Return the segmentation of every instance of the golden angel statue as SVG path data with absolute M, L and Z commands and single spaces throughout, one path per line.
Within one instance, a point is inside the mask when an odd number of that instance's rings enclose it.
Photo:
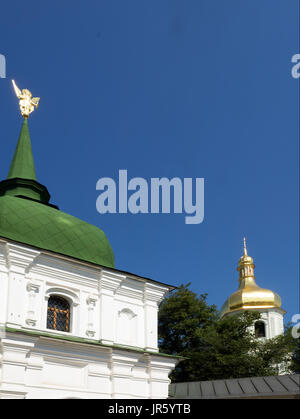
M 13 79 L 12 82 L 16 95 L 20 100 L 19 99 L 19 104 L 22 116 L 25 118 L 28 118 L 30 114 L 34 111 L 34 109 L 38 107 L 39 102 L 40 98 L 37 97 L 33 98 L 31 93 L 28 89 L 24 89 L 21 91 L 17 86 Z

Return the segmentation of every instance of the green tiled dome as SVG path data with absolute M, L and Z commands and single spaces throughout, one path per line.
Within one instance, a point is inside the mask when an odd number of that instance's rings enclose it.
M 10 169 L 8 178 L 0 183 L 0 237 L 6 238 L 36 247 L 97 264 L 109 267 L 114 267 L 114 255 L 111 247 L 103 231 L 96 227 L 61 211 L 49 203 L 50 196 L 46 188 L 36 181 L 27 121 L 25 120 L 23 124 L 16 151 Z
M 10 196 L 2 196 L 0 199 L 0 236 L 40 248 L 80 259 L 86 261 L 109 267 L 114 267 L 114 257 L 112 249 L 103 231 L 94 226 L 52 207 L 27 199 Z

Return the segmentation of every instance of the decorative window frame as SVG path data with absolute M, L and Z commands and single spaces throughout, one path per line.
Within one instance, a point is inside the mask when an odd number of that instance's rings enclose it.
M 116 322 L 116 329 L 115 342 L 121 344 L 137 347 L 138 327 L 138 316 L 132 309 L 127 306 L 124 306 L 117 311 Z M 121 323 L 121 315 L 125 314 L 128 320 L 128 327 L 129 325 L 133 328 L 126 333 L 126 338 L 124 335 L 124 329 L 123 331 L 124 324 Z
M 123 313 L 127 315 L 130 320 L 134 318 L 135 317 L 137 317 L 137 314 L 131 309 L 127 307 L 126 307 L 122 308 L 122 309 L 118 311 L 118 316 L 121 317 L 119 316 Z
M 87 318 L 86 335 L 90 338 L 94 338 L 96 333 L 95 325 L 96 319 L 96 308 L 98 300 L 98 297 L 90 294 L 87 298 L 86 300 L 87 310 Z
M 37 322 L 38 312 L 37 314 L 38 295 L 40 292 L 41 284 L 37 283 L 33 280 L 29 279 L 26 286 L 27 296 L 27 307 L 25 321 L 25 327 L 29 327 L 33 328 L 37 326 Z
M 79 321 L 78 323 L 79 315 L 79 296 L 75 292 L 68 290 L 64 288 L 56 287 L 49 287 L 45 293 L 44 304 L 42 319 L 43 329 L 46 331 L 50 331 L 54 333 L 66 335 L 79 335 Z M 51 329 L 47 328 L 48 303 L 51 296 L 56 296 L 65 299 L 69 303 L 70 309 L 70 319 L 69 330 L 68 332 Z

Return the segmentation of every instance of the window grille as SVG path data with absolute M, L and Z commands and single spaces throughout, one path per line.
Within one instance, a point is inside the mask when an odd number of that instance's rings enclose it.
M 64 299 L 60 297 L 55 296 L 51 296 L 48 301 L 47 322 L 47 328 L 49 329 L 61 331 L 69 332 L 70 328 L 70 306 L 68 302 Z

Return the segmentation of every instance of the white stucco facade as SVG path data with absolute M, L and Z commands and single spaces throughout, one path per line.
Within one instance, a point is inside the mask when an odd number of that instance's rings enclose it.
M 268 309 L 263 309 L 259 310 L 261 316 L 260 321 L 261 321 L 265 324 L 266 338 L 269 339 L 273 338 L 284 333 L 284 316 L 285 312 L 283 309 L 279 308 L 270 308 Z
M 0 394 L 3 398 L 166 398 L 168 394 L 169 375 L 175 366 L 178 359 L 158 353 L 157 324 L 158 306 L 170 289 L 167 285 L 127 273 L 82 262 L 6 240 L 0 238 Z M 51 296 L 60 296 L 70 303 L 70 332 L 63 332 L 46 328 L 48 301 Z
M 284 333 L 284 316 L 285 312 L 283 309 L 274 307 L 270 308 L 253 308 L 248 308 L 248 311 L 254 311 L 260 313 L 260 318 L 258 321 L 263 323 L 265 327 L 265 339 L 270 339 Z M 241 314 L 246 310 L 237 310 L 226 315 L 231 316 Z M 255 325 L 253 325 L 251 331 L 254 332 Z

